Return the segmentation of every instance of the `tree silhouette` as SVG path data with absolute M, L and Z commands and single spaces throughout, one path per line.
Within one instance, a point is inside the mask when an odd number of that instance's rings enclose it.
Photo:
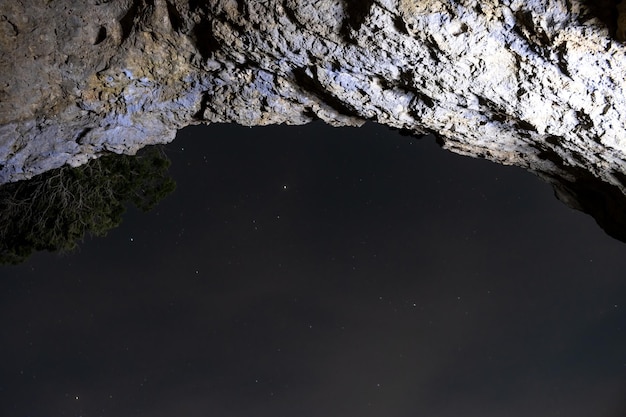
M 0 264 L 15 264 L 23 262 L 35 251 L 68 251 L 74 249 L 87 233 L 97 236 L 102 236 L 121 223 L 126 203 L 129 202 L 146 212 L 175 189 L 175 181 L 167 174 L 170 162 L 160 147 L 153 146 L 142 149 L 136 156 L 109 154 L 77 168 L 66 166 L 50 171 L 26 181 L 7 184 L 0 187 Z

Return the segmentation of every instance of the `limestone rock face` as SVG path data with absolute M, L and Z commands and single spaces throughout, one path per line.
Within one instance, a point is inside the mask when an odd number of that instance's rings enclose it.
M 592 191 L 607 204 L 621 204 L 626 187 L 626 49 L 621 42 L 626 26 L 615 1 L 547 0 L 66 0 L 25 0 L 0 3 L 0 183 L 24 179 L 64 164 L 78 165 L 107 152 L 132 154 L 145 145 L 172 141 L 178 128 L 195 123 L 236 123 L 252 126 L 278 123 L 303 124 L 319 118 L 335 126 L 356 126 L 370 120 L 417 134 L 436 133 L 444 147 L 458 153 L 524 167 L 554 183 L 560 199 L 580 208 L 579 196 Z

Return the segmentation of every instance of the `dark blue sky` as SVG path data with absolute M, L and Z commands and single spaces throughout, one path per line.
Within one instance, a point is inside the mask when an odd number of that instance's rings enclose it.
M 335 129 L 316 123 L 306 127 L 247 128 L 232 126 L 193 127 L 183 130 L 176 141 L 166 146 L 178 188 L 147 215 L 130 208 L 122 225 L 104 238 L 87 239 L 78 252 L 67 255 L 39 253 L 23 266 L 0 268 L 0 415 L 9 417 L 94 416 L 195 416 L 455 417 L 460 415 L 527 417 L 618 417 L 626 414 L 626 245 L 605 235 L 590 217 L 567 208 L 553 197 L 550 187 L 523 170 L 442 152 L 431 138 L 417 140 L 372 124 L 360 129 Z

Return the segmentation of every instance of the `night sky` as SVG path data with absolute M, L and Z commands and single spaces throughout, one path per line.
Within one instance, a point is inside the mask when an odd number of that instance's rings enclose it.
M 10 417 L 102 416 L 125 417 L 422 417 L 626 417 L 626 245 L 605 235 L 591 217 L 566 207 L 554 198 L 551 187 L 521 169 L 455 155 L 440 149 L 432 137 L 416 139 L 374 124 L 361 128 L 335 128 L 316 123 L 308 126 L 251 128 L 223 125 L 188 127 L 166 149 L 178 188 L 147 215 L 129 207 L 122 225 L 104 238 L 88 238 L 74 254 L 37 253 L 25 265 L 0 267 L 0 416 Z

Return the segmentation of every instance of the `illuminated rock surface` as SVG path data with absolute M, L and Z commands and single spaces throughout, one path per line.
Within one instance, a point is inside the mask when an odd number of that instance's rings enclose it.
M 591 212 L 605 229 L 622 220 L 605 213 L 622 211 L 626 186 L 626 99 L 626 49 L 617 39 L 622 37 L 615 1 L 587 3 L 579 1 L 371 0 L 198 0 L 40 1 L 2 2 L 0 17 L 0 182 L 21 180 L 64 164 L 78 165 L 107 152 L 132 154 L 145 145 L 172 141 L 178 128 L 197 123 L 235 123 L 252 126 L 280 123 L 303 124 L 319 118 L 335 126 L 359 125 L 368 120 L 417 134 L 436 133 L 444 147 L 455 152 L 525 167 L 553 183 L 559 197 L 569 205 Z

